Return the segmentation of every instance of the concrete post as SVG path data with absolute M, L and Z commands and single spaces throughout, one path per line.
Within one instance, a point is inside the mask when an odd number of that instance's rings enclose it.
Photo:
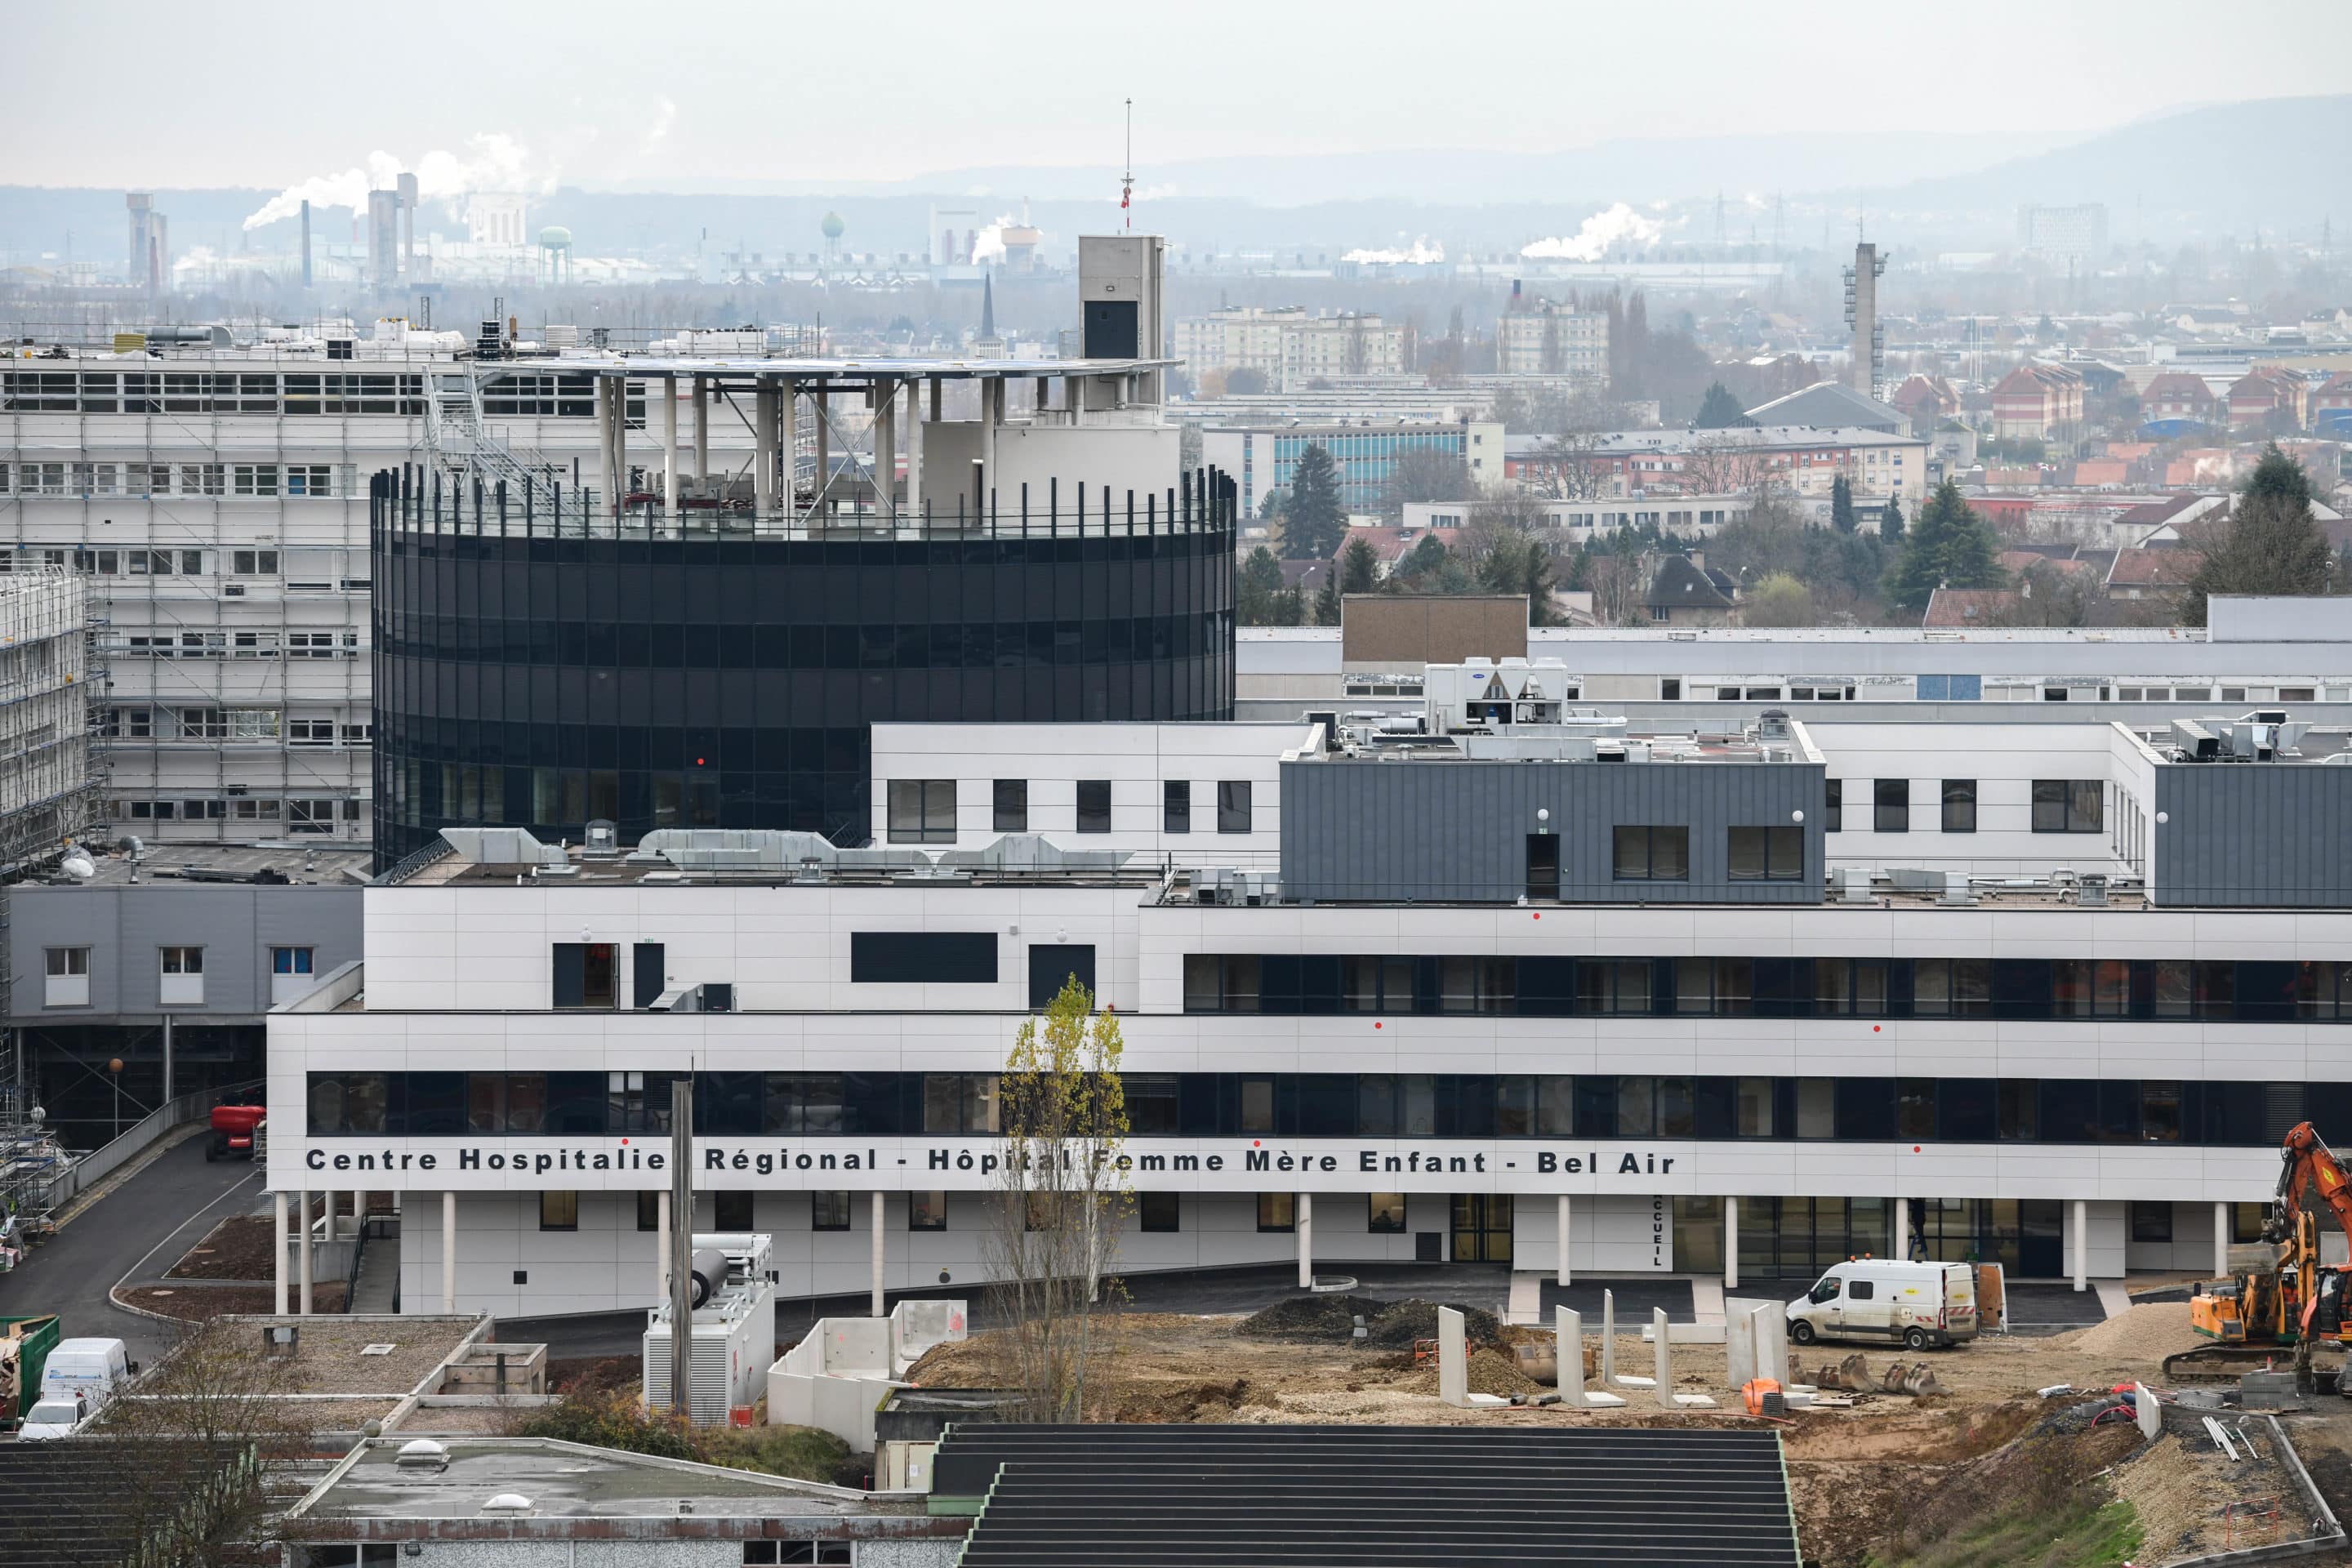
M 885 380 L 876 385 L 873 433 L 873 465 L 877 512 L 886 519 L 895 520 L 897 510 L 895 487 L 897 429 L 896 404 L 897 384 Z
M 1727 1194 L 1723 1200 L 1724 1283 L 1727 1293 L 1739 1288 L 1739 1271 L 1738 1197 Z
M 670 1232 L 672 1224 L 671 1194 L 665 1188 L 657 1192 L 656 1218 L 656 1268 L 657 1300 L 665 1301 L 668 1299 L 669 1286 Z
M 774 482 L 781 485 L 783 503 L 782 509 L 789 520 L 796 521 L 798 390 L 796 382 L 785 381 L 778 388 L 777 418 L 772 422 L 779 451 L 779 470 Z
M 2212 1274 L 2216 1280 L 2229 1276 L 2228 1257 L 2231 1235 L 2231 1208 L 2228 1203 L 2218 1202 L 2213 1205 Z
M 1313 1199 L 1311 1194 L 1300 1193 L 1296 1195 L 1296 1228 L 1297 1243 L 1298 1283 L 1301 1289 L 1310 1289 L 1313 1284 Z
M 1891 1256 L 1895 1260 L 1908 1260 L 1908 1213 L 1906 1201 L 1899 1195 L 1892 1199 L 1893 1215 L 1890 1234 L 1892 1238 Z
M 878 1318 L 884 1316 L 886 1265 L 885 1215 L 885 1193 L 877 1189 L 871 1193 L 871 1296 L 870 1315 Z
M 289 1280 L 287 1264 L 287 1195 L 282 1190 L 273 1194 L 274 1236 L 276 1239 L 273 1264 L 273 1279 L 275 1296 L 274 1310 L 277 1316 L 287 1316 L 289 1302 Z
M 163 1015 L 162 1040 L 163 1100 L 167 1102 L 175 1098 L 174 1066 L 173 1015 L 167 1012 Z
M 453 1190 L 445 1190 L 442 1195 L 441 1271 L 442 1276 L 441 1308 L 444 1314 L 454 1314 L 456 1310 L 457 1279 L 456 1258 L 457 1219 L 457 1193 Z
M 1659 1407 L 1672 1412 L 1679 1407 L 1673 1381 L 1670 1323 L 1667 1312 L 1663 1309 L 1653 1309 L 1654 1364 L 1654 1391 Z
M 812 508 L 821 515 L 819 521 L 831 515 L 833 500 L 828 490 L 831 469 L 829 412 L 829 383 L 817 382 L 811 393 L 813 413 L 815 468 L 813 483 L 814 491 L 821 499 Z
M 697 375 L 692 382 L 694 425 L 694 478 L 698 481 L 707 481 L 711 476 L 709 462 L 709 385 L 708 378 Z
M 299 1192 L 299 1315 L 309 1315 L 312 1312 L 314 1260 L 310 1212 L 310 1193 L 306 1189 Z
M 989 509 L 990 496 L 996 484 L 996 427 L 1002 417 L 1002 380 L 980 382 L 979 386 L 982 405 L 979 436 L 981 479 L 979 506 L 984 516 Z
M 910 380 L 907 384 L 907 453 L 906 510 L 908 517 L 919 522 L 922 520 L 921 480 L 924 422 L 921 404 L 923 383 L 919 380 Z
M 1437 1310 L 1439 1350 L 1440 1398 L 1445 1405 L 1465 1408 L 1471 1404 L 1466 1383 L 1466 1342 L 1465 1323 L 1463 1314 L 1454 1308 L 1440 1307 Z
M 775 510 L 776 443 L 776 408 L 777 394 L 763 384 L 754 392 L 755 451 L 754 476 L 755 512 L 763 517 Z
M 1558 1195 L 1556 1202 L 1557 1256 L 1556 1282 L 1565 1288 L 1571 1283 L 1570 1255 L 1571 1226 L 1570 1197 L 1564 1193 Z
M 593 379 L 595 424 L 598 439 L 598 465 L 601 471 L 600 482 L 607 498 L 604 510 L 610 513 L 612 507 L 609 498 L 614 488 L 612 475 L 610 411 L 611 402 L 611 383 L 608 377 L 598 375 Z
M 678 444 L 678 383 L 672 375 L 662 382 L 664 487 L 665 510 L 674 523 L 680 516 Z
M 2072 1216 L 2074 1243 L 2073 1264 L 2073 1289 L 2079 1292 L 2088 1289 L 2087 1236 L 2087 1201 L 2080 1198 L 2072 1201 Z

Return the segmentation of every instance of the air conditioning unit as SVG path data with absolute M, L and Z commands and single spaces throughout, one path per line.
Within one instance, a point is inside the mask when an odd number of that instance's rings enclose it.
M 247 595 L 247 585 L 233 582 L 223 584 L 222 590 L 224 597 L 241 597 Z

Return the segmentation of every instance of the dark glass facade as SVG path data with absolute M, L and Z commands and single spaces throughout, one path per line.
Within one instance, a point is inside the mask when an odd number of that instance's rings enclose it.
M 848 846 L 870 837 L 868 724 L 879 721 L 1042 721 L 1227 720 L 1234 710 L 1234 542 L 1231 482 L 1208 479 L 1171 507 L 1125 517 L 1017 521 L 919 540 L 782 532 L 661 537 L 624 528 L 588 537 L 483 505 L 423 499 L 387 473 L 372 487 L 377 865 L 383 869 L 429 844 L 444 826 L 510 825 L 577 840 L 591 819 L 614 820 L 625 844 L 656 827 L 728 827 L 813 830 Z

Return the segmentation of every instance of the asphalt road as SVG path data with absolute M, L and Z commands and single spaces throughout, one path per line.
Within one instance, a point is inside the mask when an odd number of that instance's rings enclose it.
M 29 1253 L 19 1268 L 0 1279 L 0 1312 L 8 1315 L 58 1314 L 64 1337 L 116 1337 L 124 1340 L 130 1359 L 145 1363 L 172 1342 L 173 1326 L 113 1306 L 108 1292 L 121 1280 L 157 1276 L 220 1219 L 250 1208 L 261 1193 L 261 1170 L 248 1162 L 205 1163 L 201 1134 L 170 1150 L 73 1219 L 48 1244 Z

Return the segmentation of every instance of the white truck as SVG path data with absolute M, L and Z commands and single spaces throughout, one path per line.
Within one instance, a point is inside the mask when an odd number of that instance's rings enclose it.
M 1933 1346 L 1948 1346 L 1976 1336 L 1979 1329 L 1974 1269 L 1969 1265 L 1860 1258 L 1832 1265 L 1804 1297 L 1787 1305 L 1788 1337 L 1800 1346 L 1822 1340 L 1853 1340 L 1899 1342 L 1915 1352 Z

